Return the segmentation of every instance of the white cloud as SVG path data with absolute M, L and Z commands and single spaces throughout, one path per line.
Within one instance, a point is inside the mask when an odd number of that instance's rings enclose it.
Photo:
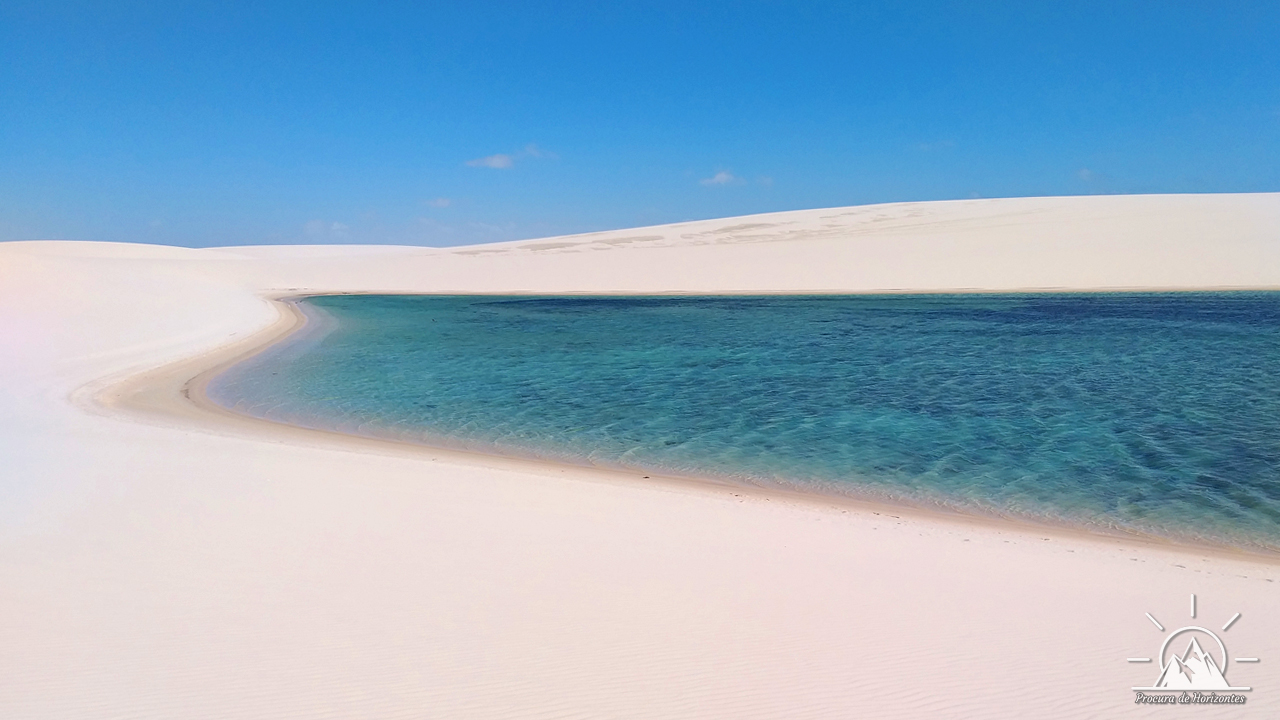
M 760 176 L 756 178 L 757 184 L 768 187 L 771 187 L 773 184 L 773 178 L 768 176 Z
M 546 159 L 555 160 L 559 159 L 558 155 L 531 143 L 526 145 L 524 149 L 514 153 L 501 153 L 467 161 L 466 165 L 472 167 L 480 167 L 496 169 L 508 169 L 514 166 L 517 160 L 530 159 Z
M 710 186 L 738 184 L 744 181 L 727 171 L 721 170 L 711 177 L 702 179 L 699 181 L 701 185 Z
M 506 154 L 495 154 L 493 155 L 468 161 L 467 160 L 466 165 L 472 167 L 480 167 L 496 169 L 508 169 L 512 167 L 514 163 L 513 156 Z
M 1095 176 L 1094 172 L 1087 168 L 1082 168 L 1075 173 L 1079 179 L 1086 182 L 1091 181 Z
M 448 207 L 452 204 L 452 200 L 449 198 L 440 197 L 424 201 L 424 204 L 429 207 L 436 208 L 444 208 Z
M 303 229 L 306 234 L 314 237 L 330 235 L 339 236 L 345 236 L 351 228 L 347 225 L 340 222 L 332 222 L 316 219 L 307 222 L 303 225 Z

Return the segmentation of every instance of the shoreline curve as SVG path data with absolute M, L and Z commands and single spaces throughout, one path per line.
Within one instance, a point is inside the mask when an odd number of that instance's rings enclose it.
M 1049 536 L 1108 545 L 1131 544 L 1159 550 L 1280 566 L 1280 552 L 1136 532 L 1121 528 L 1108 529 L 981 512 L 945 506 L 931 506 L 866 494 L 827 492 L 776 485 L 737 482 L 708 477 L 650 473 L 607 466 L 584 465 L 539 458 L 511 456 L 290 424 L 242 413 L 215 402 L 207 393 L 208 383 L 232 367 L 295 337 L 308 324 L 308 316 L 298 305 L 310 297 L 376 293 L 368 292 L 305 292 L 261 294 L 278 312 L 278 320 L 242 339 L 219 348 L 117 381 L 92 396 L 96 404 L 136 416 L 184 420 L 205 430 L 252 439 L 402 456 L 550 476 L 569 477 L 592 482 L 640 483 L 702 493 L 747 495 L 817 508 L 852 510 L 897 518 L 897 512 L 919 521 L 1005 530 L 1027 536 Z M 482 293 L 497 296 L 521 296 L 529 293 Z M 398 295 L 422 295 L 439 293 L 390 293 Z

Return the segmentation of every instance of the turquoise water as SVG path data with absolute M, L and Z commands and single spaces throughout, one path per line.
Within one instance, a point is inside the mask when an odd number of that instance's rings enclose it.
M 297 424 L 449 446 L 669 474 L 710 477 L 944 506 L 956 509 L 1280 550 L 1280 293 L 1182 293 L 1172 294 L 954 295 L 777 297 L 517 297 L 325 296 L 302 303 L 314 320 L 297 338 L 232 369 L 209 388 L 213 400 L 250 414 Z

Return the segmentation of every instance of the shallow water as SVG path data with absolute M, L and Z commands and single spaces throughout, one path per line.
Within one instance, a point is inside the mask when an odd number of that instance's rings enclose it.
M 326 296 L 303 302 L 315 321 L 295 339 L 230 370 L 210 385 L 213 400 L 253 415 L 302 425 L 488 451 L 681 475 L 707 476 L 948 506 L 959 509 L 1280 550 L 1280 293 L 1180 293 L 1170 294 L 959 295 L 758 297 L 530 297 Z

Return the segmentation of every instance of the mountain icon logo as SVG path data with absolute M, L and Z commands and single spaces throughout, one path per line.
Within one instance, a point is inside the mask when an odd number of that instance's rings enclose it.
M 1250 691 L 1251 687 L 1231 686 L 1226 677 L 1229 659 L 1225 645 L 1218 633 L 1201 626 L 1189 625 L 1172 631 L 1164 639 L 1159 652 L 1160 674 L 1151 686 L 1131 688 L 1136 691 Z M 1241 618 L 1241 612 L 1236 614 L 1220 628 L 1224 634 Z M 1166 628 L 1149 612 L 1145 617 L 1163 634 Z M 1258 663 L 1259 658 L 1239 657 L 1234 659 L 1236 663 Z M 1190 605 L 1192 618 L 1196 617 L 1196 595 L 1191 595 Z M 1154 658 L 1128 658 L 1129 663 L 1150 663 Z M 1179 656 L 1174 650 L 1186 639 L 1185 649 Z
M 1173 656 L 1165 666 L 1158 680 L 1154 683 L 1153 687 L 1172 690 L 1176 689 L 1225 690 L 1232 689 L 1229 685 L 1214 659 L 1202 649 L 1196 637 L 1192 637 L 1182 657 Z

